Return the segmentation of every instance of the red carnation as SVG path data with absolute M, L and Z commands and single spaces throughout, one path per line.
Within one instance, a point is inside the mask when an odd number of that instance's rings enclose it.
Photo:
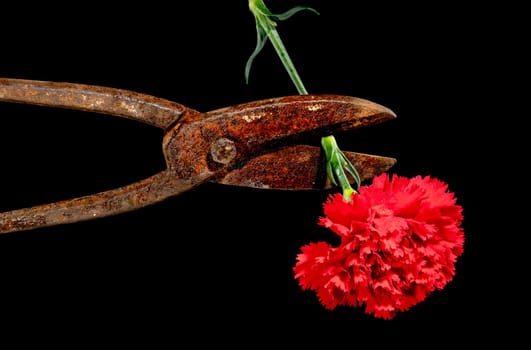
M 360 306 L 365 305 L 365 311 L 381 318 L 392 319 L 398 311 L 403 311 L 424 300 L 431 291 L 443 288 L 454 276 L 456 259 L 463 253 L 464 235 L 461 225 L 462 219 L 462 207 L 456 204 L 454 194 L 447 191 L 447 184 L 433 178 L 417 176 L 411 179 L 394 175 L 390 179 L 386 173 L 374 178 L 372 185 L 359 187 L 359 193 L 353 195 L 350 201 L 346 202 L 341 194 L 332 194 L 324 205 L 325 217 L 320 218 L 319 225 L 329 228 L 341 238 L 341 244 L 336 248 L 325 242 L 311 243 L 302 247 L 294 271 L 302 288 L 315 290 L 320 301 L 327 309 L 333 309 L 338 305 Z

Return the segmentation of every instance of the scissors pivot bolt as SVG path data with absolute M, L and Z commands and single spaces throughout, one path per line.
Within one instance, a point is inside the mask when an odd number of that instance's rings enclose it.
M 227 165 L 236 157 L 237 153 L 236 146 L 234 142 L 229 139 L 225 138 L 220 138 L 214 142 L 211 146 L 210 151 L 212 158 L 215 162 L 223 165 Z

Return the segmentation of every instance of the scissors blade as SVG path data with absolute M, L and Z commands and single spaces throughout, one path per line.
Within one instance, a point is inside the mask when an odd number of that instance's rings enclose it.
M 222 178 L 212 181 L 220 184 L 265 189 L 292 190 L 316 190 L 329 189 L 333 187 L 326 174 L 326 161 L 319 147 L 304 145 L 293 145 L 253 158 L 243 166 L 230 172 Z M 345 151 L 344 153 L 358 171 L 362 181 L 368 180 L 377 175 L 390 169 L 396 162 L 395 158 Z M 355 179 L 349 178 L 352 183 Z

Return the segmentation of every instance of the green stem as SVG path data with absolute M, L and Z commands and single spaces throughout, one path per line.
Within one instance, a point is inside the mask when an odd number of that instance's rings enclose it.
M 348 202 L 354 193 L 357 193 L 352 187 L 346 175 L 345 170 L 351 174 L 354 178 L 356 183 L 360 182 L 359 174 L 344 154 L 340 149 L 333 135 L 321 137 L 321 144 L 327 158 L 326 169 L 328 177 L 334 186 L 338 184 L 342 187 L 343 192 L 343 196 Z
M 274 27 L 273 30 L 269 32 L 269 36 L 270 40 L 278 55 L 286 70 L 294 84 L 297 89 L 298 93 L 302 95 L 307 95 L 308 93 L 288 53 L 277 31 Z
M 251 4 L 252 0 L 250 0 L 250 8 L 260 25 L 265 31 L 276 52 L 298 91 L 302 95 L 307 95 L 308 93 L 287 51 L 275 27 L 275 23 L 267 16 L 257 10 L 257 7 Z M 262 5 L 265 6 L 262 1 Z
M 248 78 L 248 73 L 252 62 L 254 58 L 263 47 L 267 36 L 284 66 L 300 95 L 307 95 L 308 93 L 286 49 L 276 29 L 276 23 L 270 18 L 285 19 L 302 9 L 312 9 L 304 7 L 297 7 L 283 14 L 278 15 L 271 13 L 262 0 L 249 0 L 249 7 L 255 18 L 257 26 L 258 36 L 257 46 L 250 58 L 246 67 L 246 78 Z M 334 185 L 340 185 L 343 190 L 343 197 L 349 202 L 353 194 L 357 192 L 352 188 L 345 172 L 346 169 L 354 178 L 356 183 L 359 185 L 360 180 L 358 172 L 340 149 L 333 135 L 322 137 L 321 143 L 326 155 L 327 161 L 327 176 Z

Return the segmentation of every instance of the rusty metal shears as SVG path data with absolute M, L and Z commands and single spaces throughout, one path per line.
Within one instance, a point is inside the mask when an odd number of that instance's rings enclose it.
M 236 105 L 203 113 L 171 101 L 127 90 L 80 84 L 0 78 L 0 101 L 81 110 L 127 118 L 152 125 L 164 131 L 162 148 L 167 165 L 166 169 L 144 180 L 122 187 L 82 197 L 0 213 L 0 234 L 93 219 L 134 210 L 182 193 L 208 181 L 221 184 L 268 189 L 297 190 L 330 188 L 332 184 L 326 179 L 325 163 L 320 147 L 296 144 L 303 137 L 350 130 L 376 124 L 397 117 L 390 109 L 370 101 L 354 97 L 333 95 L 301 95 L 273 98 Z M 350 152 L 343 152 L 357 169 L 363 181 L 391 168 L 397 161 L 393 158 Z

